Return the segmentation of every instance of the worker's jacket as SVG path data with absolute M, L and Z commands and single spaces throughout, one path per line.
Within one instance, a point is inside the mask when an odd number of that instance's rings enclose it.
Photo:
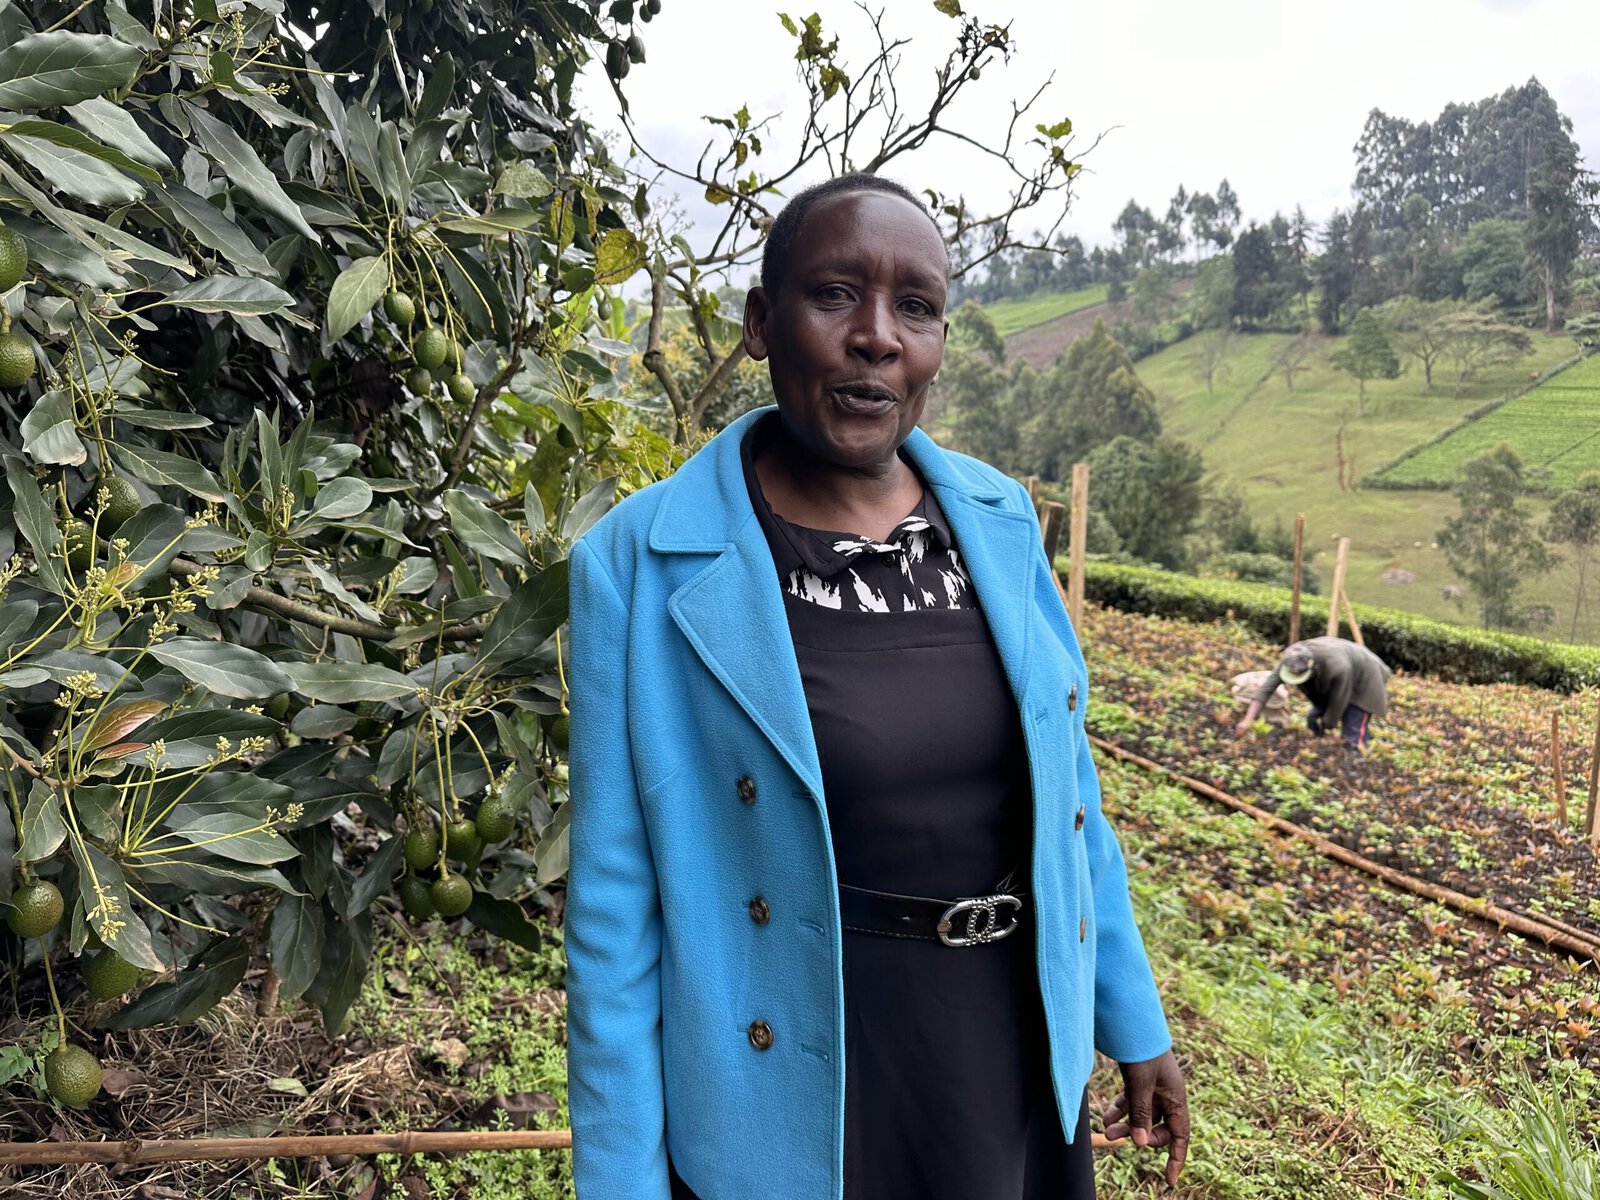
M 1392 671 L 1376 654 L 1354 642 L 1324 636 L 1297 643 L 1311 651 L 1314 661 L 1313 673 L 1299 688 L 1315 707 L 1322 711 L 1321 721 L 1327 728 L 1338 728 L 1347 707 L 1353 706 L 1376 716 L 1384 716 L 1388 710 L 1387 683 Z M 1256 693 L 1255 700 L 1264 705 L 1282 681 L 1279 669 L 1274 669 Z

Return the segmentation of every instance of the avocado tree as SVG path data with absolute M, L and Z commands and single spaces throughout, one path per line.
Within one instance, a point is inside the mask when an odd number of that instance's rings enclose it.
M 658 4 L 491 0 L 200 0 L 104 4 L 12 3 L 0 8 L 0 560 L 0 726 L 6 798 L 0 804 L 0 962 L 35 1005 L 54 1002 L 56 1027 L 32 1050 L 56 1099 L 80 1105 L 98 1088 L 98 1069 L 66 1019 L 83 991 L 100 1000 L 146 985 L 105 1023 L 120 1028 L 197 1019 L 264 957 L 272 969 L 263 1002 L 303 996 L 339 1029 L 366 973 L 376 904 L 467 921 L 527 945 L 540 936 L 524 905 L 564 874 L 566 550 L 618 496 L 672 469 L 674 452 L 616 399 L 621 306 L 610 293 L 644 261 L 628 226 L 646 207 L 571 109 L 571 82 L 592 55 L 620 78 Z

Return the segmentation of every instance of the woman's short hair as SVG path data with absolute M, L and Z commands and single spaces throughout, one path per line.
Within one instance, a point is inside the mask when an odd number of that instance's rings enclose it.
M 905 199 L 926 215 L 944 245 L 943 233 L 920 198 L 908 188 L 896 181 L 872 174 L 858 172 L 838 176 L 808 187 L 791 198 L 775 219 L 765 242 L 761 265 L 761 284 L 769 294 L 775 293 L 787 274 L 794 245 L 807 214 L 816 203 L 831 196 L 859 192 L 875 192 L 893 195 Z M 946 245 L 947 266 L 948 270 L 948 249 Z

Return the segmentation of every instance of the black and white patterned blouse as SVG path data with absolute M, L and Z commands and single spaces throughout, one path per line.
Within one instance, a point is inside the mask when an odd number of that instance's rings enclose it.
M 904 612 L 977 608 L 971 582 L 937 501 L 926 488 L 919 504 L 880 542 L 858 534 L 819 530 L 791 523 L 772 511 L 761 490 L 753 465 L 766 431 L 759 424 L 742 448 L 746 481 L 755 509 L 771 547 L 782 585 L 788 595 L 823 608 L 859 612 Z

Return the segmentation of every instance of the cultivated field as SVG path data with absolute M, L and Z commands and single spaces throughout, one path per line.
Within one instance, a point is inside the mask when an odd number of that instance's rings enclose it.
M 1380 474 L 1383 480 L 1399 483 L 1448 487 L 1465 461 L 1503 442 L 1509 444 L 1520 456 L 1532 482 L 1548 488 L 1570 487 L 1584 471 L 1600 469 L 1600 355 L 1572 366 L 1402 462 Z
M 1210 393 L 1198 371 L 1198 345 L 1192 338 L 1136 363 L 1139 376 L 1155 391 L 1166 431 L 1201 448 L 1213 477 L 1237 485 L 1258 522 L 1292 524 L 1296 511 L 1308 515 L 1308 546 L 1324 580 L 1331 578 L 1332 548 L 1339 534 L 1352 537 L 1348 590 L 1353 598 L 1437 618 L 1475 623 L 1475 612 L 1447 598 L 1442 590 L 1459 582 L 1433 543 L 1435 533 L 1459 508 L 1447 491 L 1352 489 L 1362 476 L 1462 419 L 1469 411 L 1526 383 L 1529 370 L 1547 371 L 1572 355 L 1570 338 L 1535 335 L 1535 352 L 1520 363 L 1485 373 L 1456 399 L 1444 384 L 1423 395 L 1420 371 L 1368 383 L 1366 416 L 1356 418 L 1356 380 L 1332 366 L 1328 357 L 1338 341 L 1324 338 L 1296 373 L 1293 393 L 1276 361 L 1289 337 L 1281 334 L 1237 335 Z M 1574 585 L 1568 569 L 1560 567 L 1519 592 L 1521 603 L 1549 603 L 1558 613 L 1552 636 L 1568 634 Z M 1590 612 L 1578 627 L 1577 641 L 1600 638 L 1600 612 Z M 1536 499 L 1529 504 L 1537 516 L 1546 503 Z
M 1103 303 L 1106 299 L 1106 287 L 1101 284 L 1071 292 L 1043 294 L 1022 299 L 1001 301 L 985 305 L 985 310 L 1003 338 L 1008 336 L 1091 306 Z

